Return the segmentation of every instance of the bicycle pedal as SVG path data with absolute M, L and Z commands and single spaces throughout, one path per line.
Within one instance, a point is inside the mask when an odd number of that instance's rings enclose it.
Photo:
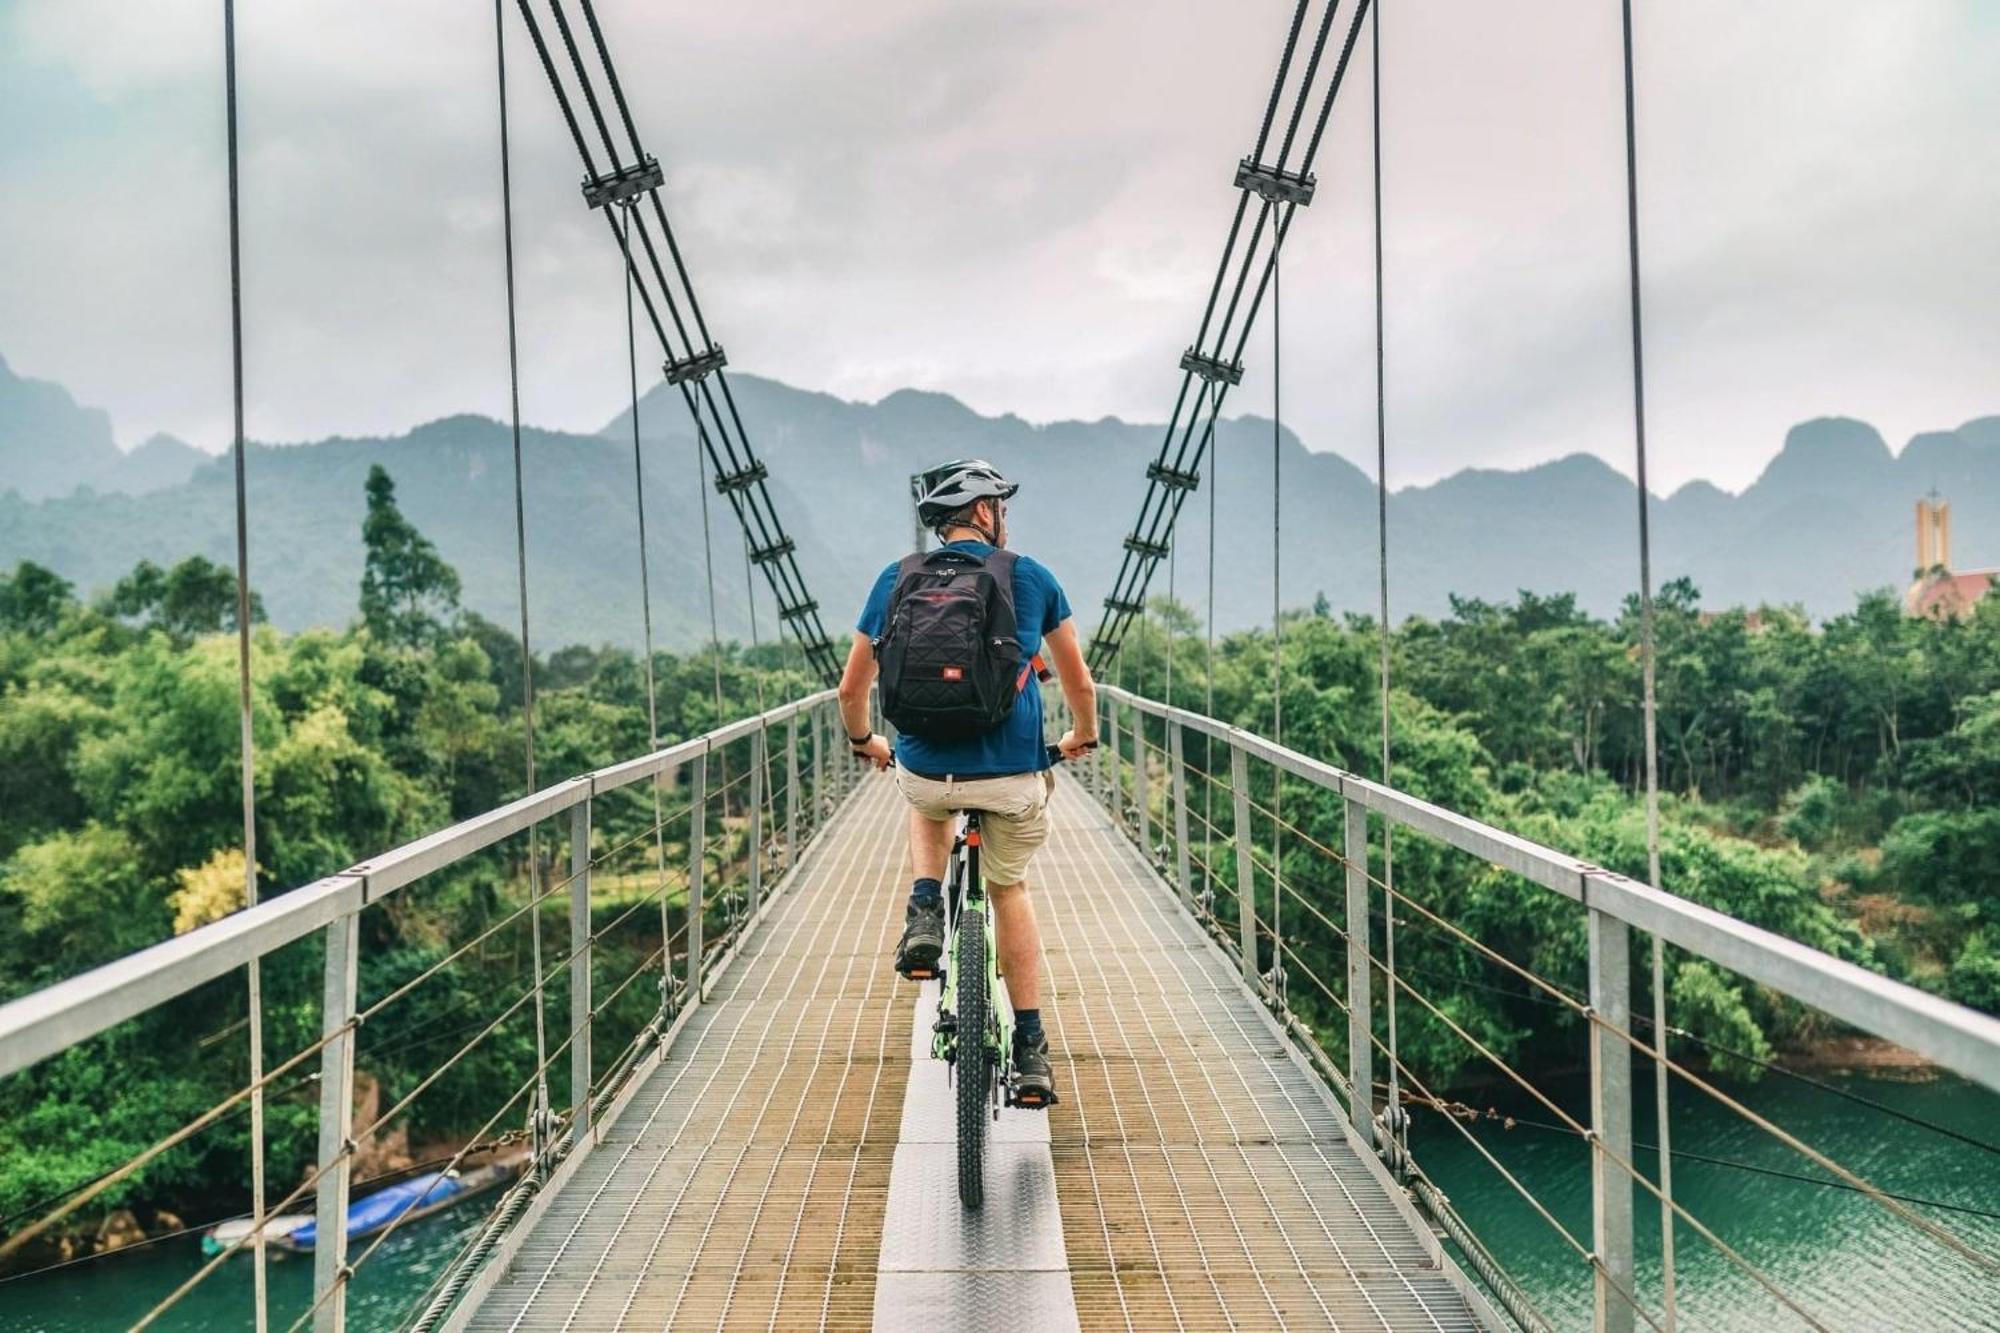
M 1044 1110 L 1058 1103 L 1059 1099 L 1053 1090 L 1030 1089 L 1010 1092 L 1007 1104 L 1024 1109 L 1035 1110 Z
M 912 981 L 921 981 L 937 979 L 941 973 L 933 966 L 926 966 L 918 965 L 898 970 L 901 976 Z

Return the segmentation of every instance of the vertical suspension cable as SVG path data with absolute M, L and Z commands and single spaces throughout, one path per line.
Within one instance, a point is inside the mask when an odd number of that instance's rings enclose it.
M 764 684 L 761 673 L 754 665 L 756 652 L 761 646 L 757 612 L 754 573 L 751 558 L 751 542 L 747 530 L 743 535 L 744 566 L 752 659 L 752 679 L 759 714 L 766 710 Z
M 1210 461 L 1210 481 L 1208 487 L 1205 638 L 1204 672 L 1205 676 L 1204 714 L 1211 718 L 1215 718 L 1215 595 L 1217 492 L 1219 488 L 1219 444 L 1211 429 L 1207 450 Z M 1213 736 L 1204 731 L 1204 766 L 1211 780 L 1204 782 L 1206 838 L 1212 840 L 1214 831 L 1214 791 Z M 1204 888 L 1210 910 L 1213 910 L 1213 862 L 1215 854 L 1211 845 L 1204 860 Z
M 701 509 L 705 576 L 711 635 L 711 657 L 715 716 L 713 726 L 719 727 L 724 722 L 724 701 L 722 680 L 718 612 L 709 506 L 708 454 L 703 437 L 703 430 L 698 419 L 694 447 L 697 463 L 697 487 Z M 727 815 L 729 785 L 726 751 L 717 751 L 720 768 L 718 786 L 723 814 Z M 695 818 L 703 817 L 697 812 Z
M 506 298 L 517 575 L 522 676 L 526 791 L 533 792 L 536 786 L 535 759 L 533 665 L 529 634 L 529 612 L 525 538 L 524 472 L 519 399 L 519 369 L 511 195 L 510 139 L 507 103 L 503 0 L 495 0 L 494 8 Z M 532 1128 L 538 1167 L 547 1152 L 548 1087 L 543 956 L 539 896 L 539 825 L 531 824 L 528 830 L 528 884 L 534 971 L 537 1096 Z
M 761 668 L 757 663 L 760 641 L 756 604 L 756 593 L 749 532 L 742 532 L 745 579 L 749 621 L 751 650 L 748 661 L 750 675 L 756 700 L 756 712 L 762 714 L 766 709 L 764 682 Z M 751 763 L 762 770 L 751 786 L 760 803 L 768 811 L 769 821 L 764 826 L 767 831 L 775 826 L 775 799 L 770 778 L 768 742 L 760 746 L 753 743 Z M 762 845 L 752 845 L 746 850 L 749 857 L 762 857 Z M 749 904 L 746 892 L 742 911 L 747 916 Z M 781 626 L 780 653 L 783 643 Z
M 1177 546 L 1170 548 L 1168 560 L 1169 568 L 1167 609 L 1162 618 L 1166 636 L 1164 700 L 1171 708 L 1173 702 L 1173 689 L 1175 658 L 1175 647 L 1172 623 L 1173 609 L 1176 605 L 1177 557 Z
M 1659 888 L 1661 877 L 1658 773 L 1655 612 L 1652 585 L 1640 278 L 1639 225 L 1636 171 L 1636 125 L 1631 2 L 1622 0 L 1622 22 L 1629 278 L 1637 493 L 1646 802 L 1646 829 L 1649 883 Z M 1662 1218 L 1663 1327 L 1671 1333 L 1677 1320 L 1673 1209 L 1663 943 L 1657 932 L 1651 938 L 1651 977 L 1659 1183 Z
M 1381 146 L 1381 70 L 1379 22 L 1382 2 L 1377 0 L 1371 18 L 1372 152 L 1376 411 L 1377 441 L 1378 601 L 1381 783 L 1392 786 L 1390 615 L 1387 526 L 1386 413 Z M 1383 882 L 1385 893 L 1385 950 L 1389 1063 L 1387 1117 L 1398 1148 L 1407 1149 L 1406 1119 L 1401 1113 L 1396 993 L 1393 825 L 1383 821 Z
M 636 276 L 629 251 L 630 213 L 621 236 L 621 265 L 623 269 L 636 512 L 647 705 L 649 753 L 660 749 L 650 590 L 650 575 L 636 354 L 635 288 Z M 671 992 L 671 931 L 667 898 L 661 789 L 664 774 L 655 774 L 651 786 L 656 877 L 659 892 L 662 936 L 663 1008 Z
M 241 790 L 245 907 L 254 907 L 259 901 L 255 828 L 255 768 L 251 658 L 251 603 L 248 556 L 238 125 L 234 0 L 224 0 L 225 78 L 233 416 L 233 452 Z M 268 1322 L 267 1257 L 264 1230 L 265 1180 L 261 963 L 255 956 L 247 963 L 248 1053 L 251 1086 L 250 1115 L 255 1329 L 262 1333 Z
M 1273 535 L 1272 620 L 1273 641 L 1272 676 L 1273 698 L 1273 743 L 1283 745 L 1282 682 L 1281 555 L 1281 460 L 1282 456 L 1281 367 L 1282 326 L 1281 321 L 1281 256 L 1273 251 L 1271 288 L 1273 377 L 1272 461 L 1273 465 L 1272 511 Z M 1273 764 L 1272 949 L 1272 994 L 1281 1012 L 1286 1007 L 1282 951 L 1282 770 Z

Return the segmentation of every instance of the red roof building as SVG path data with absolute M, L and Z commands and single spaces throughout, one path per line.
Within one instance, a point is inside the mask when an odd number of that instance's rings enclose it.
M 1918 581 L 1906 592 L 1905 609 L 1909 615 L 1935 618 L 1956 618 L 1969 614 L 1974 606 L 2000 579 L 2000 568 L 1957 572 L 1940 572 Z
M 1954 571 L 1950 569 L 1950 503 L 1937 499 L 1934 491 L 1932 497 L 1916 502 L 1917 576 L 1905 595 L 1905 610 L 1908 615 L 1935 618 L 1957 618 L 1968 614 L 2000 579 L 2000 568 Z

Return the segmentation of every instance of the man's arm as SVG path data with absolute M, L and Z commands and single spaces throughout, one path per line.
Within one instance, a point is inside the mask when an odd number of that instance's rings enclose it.
M 887 767 L 892 755 L 887 739 L 872 733 L 869 709 L 869 693 L 878 671 L 871 640 L 867 635 L 857 632 L 853 634 L 849 653 L 838 688 L 839 709 L 851 751 L 880 770 Z M 854 737 L 866 737 L 866 745 L 855 744 Z
M 1075 759 L 1099 739 L 1094 682 L 1084 657 L 1072 619 L 1066 617 L 1056 628 L 1045 635 L 1044 642 L 1052 666 L 1058 675 L 1063 695 L 1073 717 L 1072 727 L 1058 743 L 1066 759 Z

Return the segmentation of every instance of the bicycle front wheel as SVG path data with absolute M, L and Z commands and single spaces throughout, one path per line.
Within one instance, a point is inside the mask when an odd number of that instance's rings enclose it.
M 987 922 L 984 912 L 973 906 L 960 919 L 953 965 L 956 990 L 956 1065 L 958 1172 L 959 1195 L 964 1208 L 977 1209 L 983 1205 L 983 1174 L 992 1069 L 987 1046 L 987 1031 L 991 1021 L 985 934 Z

